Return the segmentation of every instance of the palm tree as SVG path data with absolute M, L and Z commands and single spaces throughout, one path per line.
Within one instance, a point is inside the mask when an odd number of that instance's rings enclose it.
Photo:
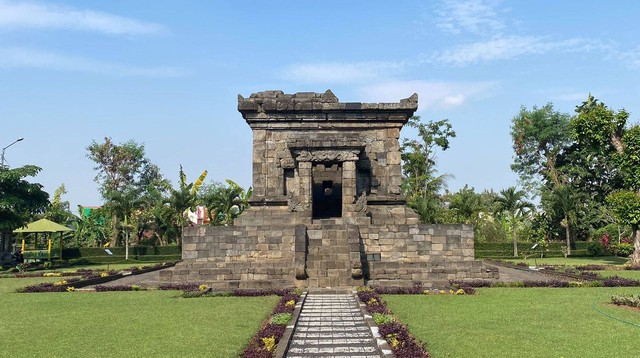
M 248 202 L 252 194 L 252 187 L 246 191 L 236 183 L 231 180 L 227 179 L 227 186 L 218 183 L 207 187 L 201 199 L 205 204 L 209 212 L 211 225 L 232 225 L 235 218 L 250 206 Z
M 543 194 L 542 200 L 548 203 L 553 207 L 558 208 L 562 213 L 564 217 L 561 225 L 565 228 L 565 233 L 567 249 L 567 254 L 571 255 L 571 227 L 576 223 L 582 200 L 582 195 L 576 191 L 573 187 L 568 184 L 562 184 L 542 193 Z
M 495 202 L 496 204 L 496 212 L 499 213 L 507 214 L 512 224 L 514 257 L 518 257 L 517 240 L 517 224 L 522 217 L 535 207 L 534 205 L 526 200 L 526 193 L 522 190 L 517 190 L 517 188 L 512 186 L 506 189 L 501 190 Z

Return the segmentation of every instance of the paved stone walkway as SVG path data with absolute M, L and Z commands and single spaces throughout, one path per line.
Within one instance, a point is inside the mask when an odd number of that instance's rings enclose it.
M 290 358 L 305 357 L 311 357 L 378 358 L 382 357 L 376 341 L 359 308 L 355 297 L 351 294 L 327 294 L 311 293 L 307 296 L 296 326 L 288 351 L 285 356 Z

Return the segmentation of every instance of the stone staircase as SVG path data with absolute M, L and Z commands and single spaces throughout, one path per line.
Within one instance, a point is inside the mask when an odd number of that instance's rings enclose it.
M 393 357 L 391 351 L 382 350 L 379 346 L 380 342 L 385 342 L 377 334 L 377 327 L 373 328 L 366 323 L 365 318 L 358 306 L 357 300 L 352 293 L 338 294 L 308 294 L 297 322 L 287 351 L 284 356 L 288 358 L 316 357 L 367 358 Z
M 349 242 L 349 228 L 335 219 L 328 220 L 318 220 L 308 227 L 307 231 L 308 241 L 308 251 L 306 260 L 307 286 L 311 288 L 340 287 L 353 287 L 365 284 L 361 275 L 354 279 L 353 271 L 354 265 L 360 265 L 359 242 Z

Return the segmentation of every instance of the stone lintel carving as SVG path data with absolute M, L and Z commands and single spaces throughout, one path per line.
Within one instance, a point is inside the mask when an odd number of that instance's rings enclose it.
M 334 162 L 357 161 L 359 159 L 360 149 L 296 149 L 292 151 L 297 162 Z

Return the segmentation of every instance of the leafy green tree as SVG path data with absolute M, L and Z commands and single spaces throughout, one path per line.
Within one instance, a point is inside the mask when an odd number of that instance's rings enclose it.
M 109 228 L 106 224 L 106 219 L 107 215 L 103 208 L 92 209 L 88 215 L 84 215 L 82 206 L 78 206 L 78 217 L 75 221 L 75 230 L 73 239 L 75 247 L 84 247 L 88 246 L 92 247 L 101 246 L 110 241 L 107 238 L 110 237 Z
M 449 210 L 451 210 L 456 218 L 456 222 L 460 223 L 477 225 L 480 213 L 487 208 L 483 204 L 482 196 L 475 192 L 474 188 L 465 185 L 462 189 L 455 193 L 448 195 L 449 205 Z
M 41 171 L 41 168 L 31 165 L 27 165 L 18 168 L 10 169 L 4 166 L 0 166 L 0 235 L 5 249 L 9 249 L 8 240 L 12 235 L 12 231 L 27 224 L 33 219 L 35 215 L 43 213 L 47 209 L 49 194 L 42 190 L 42 185 L 38 183 L 31 183 L 25 179 L 26 177 L 35 176 Z
M 70 212 L 70 205 L 68 201 L 62 200 L 62 195 L 66 194 L 67 192 L 64 184 L 61 184 L 55 191 L 52 199 L 47 209 L 44 214 L 44 218 L 63 225 L 67 225 L 71 223 L 76 217 Z
M 200 201 L 207 207 L 211 225 L 233 225 L 234 219 L 240 215 L 245 210 L 249 207 L 249 200 L 252 194 L 252 188 L 245 190 L 232 180 L 226 179 L 226 187 L 220 183 L 215 183 L 207 185 L 203 188 L 200 197 Z
M 622 190 L 611 194 L 607 199 L 607 202 L 621 222 L 632 227 L 634 239 L 634 252 L 632 256 L 632 263 L 636 265 L 640 264 L 640 240 L 638 239 L 640 223 L 640 197 L 637 192 L 626 190 Z
M 438 222 L 439 213 L 442 209 L 442 201 L 439 193 L 445 188 L 446 181 L 451 175 L 436 175 L 436 149 L 447 150 L 450 145 L 450 139 L 455 138 L 456 134 L 448 120 L 432 121 L 425 123 L 420 122 L 420 117 L 414 116 L 408 121 L 408 126 L 418 129 L 418 139 L 403 139 L 401 147 L 401 156 L 403 163 L 403 189 L 406 196 L 408 205 L 417 212 L 423 222 Z
M 42 169 L 32 165 L 27 165 L 18 168 L 10 169 L 6 167 L 0 167 L 0 231 L 5 232 L 10 232 L 29 223 L 33 216 L 44 212 L 49 204 L 48 200 L 49 194 L 42 190 L 42 185 L 38 183 L 31 183 L 23 178 L 37 175 Z
M 120 237 L 121 221 L 125 218 L 130 219 L 131 212 L 119 212 L 128 208 L 122 201 L 126 198 L 139 202 L 146 194 L 151 187 L 160 190 L 168 186 L 168 182 L 162 178 L 158 168 L 145 157 L 144 145 L 139 144 L 132 140 L 119 144 L 114 143 L 110 138 L 106 137 L 103 143 L 92 142 L 87 148 L 87 157 L 97 165 L 93 168 L 98 172 L 94 180 L 100 185 L 100 192 L 105 202 L 105 207 L 110 208 L 112 232 L 111 244 L 116 246 Z M 130 222 L 125 225 L 129 228 Z
M 523 190 L 519 190 L 514 187 L 510 187 L 501 191 L 496 199 L 496 213 L 503 215 L 510 219 L 513 238 L 514 257 L 518 257 L 517 238 L 517 232 L 518 224 L 530 211 L 534 209 L 534 205 L 526 200 L 526 194 Z
M 554 111 L 553 104 L 549 103 L 539 108 L 535 106 L 530 110 L 522 106 L 519 114 L 512 119 L 511 133 L 515 155 L 514 162 L 511 167 L 520 177 L 523 183 L 527 183 L 529 187 L 539 188 L 539 179 L 541 178 L 545 181 L 550 181 L 554 186 L 559 185 L 561 181 L 556 162 L 559 154 L 565 150 L 570 141 L 568 130 L 570 115 Z
M 567 249 L 567 254 L 571 256 L 571 249 L 576 247 L 571 235 L 571 228 L 576 227 L 578 224 L 581 212 L 584 210 L 586 198 L 583 194 L 576 190 L 573 186 L 566 184 L 562 184 L 542 193 L 542 205 L 549 211 L 554 210 L 558 210 L 561 214 L 563 218 L 561 225 L 565 230 L 565 237 Z

